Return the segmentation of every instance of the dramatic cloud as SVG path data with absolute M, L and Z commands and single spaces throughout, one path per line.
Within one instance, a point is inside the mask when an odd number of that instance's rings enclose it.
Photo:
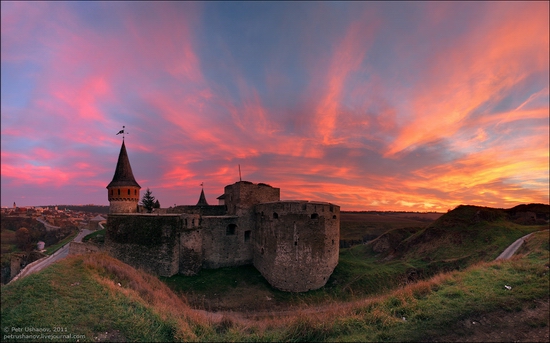
M 112 177 L 121 143 L 120 128 L 126 126 L 126 145 L 136 180 L 145 188 L 150 188 L 163 206 L 196 203 L 203 181 L 208 202 L 215 204 L 225 185 L 238 181 L 240 164 L 243 179 L 280 187 L 282 198 L 330 201 L 349 211 L 370 209 L 440 211 L 465 203 L 509 208 L 520 203 L 549 202 L 549 7 L 547 2 L 429 2 L 425 3 L 317 2 L 73 2 L 1 2 L 1 92 L 1 206 L 76 203 L 107 204 L 106 187 Z

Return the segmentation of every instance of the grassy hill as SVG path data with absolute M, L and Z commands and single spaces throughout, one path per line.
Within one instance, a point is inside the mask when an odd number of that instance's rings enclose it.
M 6 286 L 2 286 L 2 326 L 9 328 L 61 328 L 62 332 L 49 332 L 48 335 L 57 335 L 55 341 L 195 341 L 389 341 L 464 340 L 477 335 L 475 325 L 466 323 L 494 323 L 484 328 L 482 333 L 508 340 L 545 340 L 548 330 L 549 257 L 548 232 L 540 232 L 531 237 L 518 256 L 511 260 L 476 264 L 464 270 L 441 274 L 429 279 L 407 285 L 386 294 L 345 303 L 318 307 L 306 307 L 285 315 L 274 313 L 272 317 L 250 318 L 225 313 L 212 319 L 191 310 L 184 300 L 155 278 L 104 255 L 99 254 L 67 258 L 43 271 Z M 16 339 L 18 332 L 3 333 L 2 341 L 24 341 L 29 339 Z M 511 320 L 494 324 L 497 317 Z M 60 335 L 73 335 L 67 339 Z
M 426 227 L 393 229 L 367 244 L 341 250 L 339 264 L 326 286 L 319 290 L 296 294 L 281 292 L 272 288 L 252 266 L 203 271 L 196 277 L 156 278 L 103 254 L 69 257 L 40 272 L 2 287 L 2 328 L 61 328 L 62 332 L 46 332 L 52 335 L 74 335 L 70 337 L 56 337 L 55 341 L 220 341 L 437 341 L 464 340 L 468 337 L 486 342 L 487 338 L 504 340 L 548 340 L 549 250 L 549 231 L 535 233 L 522 247 L 517 256 L 507 261 L 492 261 L 506 246 L 527 233 L 542 229 L 548 225 L 524 225 L 516 223 L 517 214 L 509 211 L 468 206 L 460 206 Z M 227 311 L 209 316 L 192 309 L 189 303 L 195 307 Z M 26 341 L 6 334 L 22 334 L 11 331 L 2 335 L 2 341 Z M 248 315 L 235 313 L 227 310 L 249 311 Z M 486 325 L 481 332 L 476 331 L 480 325 Z

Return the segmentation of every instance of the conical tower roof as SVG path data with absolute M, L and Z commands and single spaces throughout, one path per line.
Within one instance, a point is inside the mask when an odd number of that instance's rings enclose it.
M 129 186 L 133 186 L 141 188 L 134 178 L 133 174 L 125 146 L 124 140 L 123 140 L 116 168 L 115 173 L 112 180 L 107 187 L 108 188 L 112 187 Z
M 196 206 L 209 206 L 209 205 L 206 200 L 203 189 L 201 189 L 201 192 L 199 200 Z

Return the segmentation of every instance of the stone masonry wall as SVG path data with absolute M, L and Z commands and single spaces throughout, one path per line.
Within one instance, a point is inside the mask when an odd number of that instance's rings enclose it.
M 131 200 L 125 201 L 127 200 L 121 200 L 119 201 L 115 200 L 111 200 L 110 203 L 110 207 L 109 209 L 110 213 L 134 213 L 138 212 L 138 201 Z
M 285 291 L 302 292 L 319 288 L 325 285 L 338 262 L 339 247 L 340 207 L 332 204 L 301 201 L 281 201 L 276 203 L 260 204 L 256 206 L 256 222 L 257 230 L 254 239 L 254 265 L 272 286 Z
M 195 229 L 185 229 L 181 232 L 180 239 L 179 266 L 179 273 L 185 275 L 196 275 L 202 267 L 203 260 L 202 239 L 202 231 L 197 228 Z
M 189 205 L 185 205 L 183 206 L 178 206 L 170 208 L 165 209 L 167 214 L 168 213 L 194 214 L 200 214 L 204 216 L 216 216 L 225 215 L 226 211 L 225 206 L 223 205 L 198 206 Z
M 252 248 L 251 235 L 252 229 L 245 225 L 246 221 L 241 218 L 234 216 L 218 216 L 216 217 L 202 217 L 203 253 L 203 267 L 213 269 L 222 267 L 243 265 L 252 263 Z
M 73 242 L 75 241 L 69 243 L 69 255 L 87 254 L 96 252 L 101 251 L 101 248 L 95 244 L 88 242 L 87 243 L 81 242 Z
M 245 181 L 241 181 L 234 184 L 226 186 L 224 190 L 225 200 L 225 205 L 227 208 L 227 215 L 247 216 L 256 204 L 276 201 L 280 200 L 280 189 L 263 183 L 255 184 Z
M 183 221 L 180 215 L 130 214 L 112 214 L 108 217 L 105 247 L 110 255 L 136 268 L 141 268 L 151 273 L 162 276 L 171 276 L 179 272 L 180 242 L 180 232 L 183 228 Z

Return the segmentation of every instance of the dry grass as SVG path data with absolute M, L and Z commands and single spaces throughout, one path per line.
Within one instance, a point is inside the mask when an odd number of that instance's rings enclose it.
M 177 330 L 174 336 L 179 340 L 186 341 L 195 341 L 199 338 L 196 333 L 196 326 L 208 327 L 213 324 L 205 317 L 193 311 L 182 297 L 176 295 L 163 283 L 155 277 L 141 270 L 135 269 L 103 253 L 93 254 L 83 256 L 84 266 L 94 271 L 93 275 L 99 283 L 107 287 L 113 294 L 121 293 L 133 300 L 152 307 L 164 321 L 175 321 Z

